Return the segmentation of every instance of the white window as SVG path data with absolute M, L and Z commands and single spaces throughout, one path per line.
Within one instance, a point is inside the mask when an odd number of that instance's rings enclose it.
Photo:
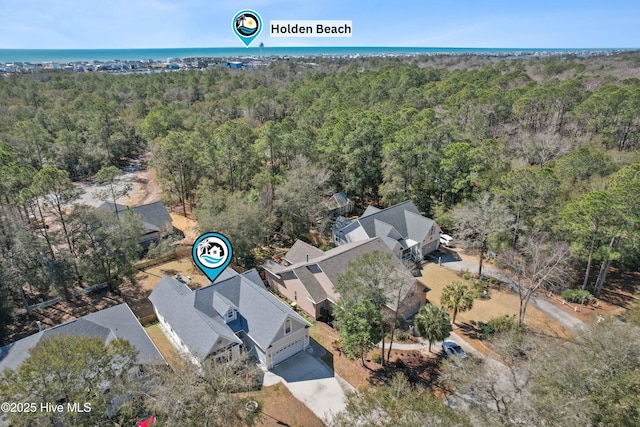
M 286 319 L 284 327 L 284 332 L 285 334 L 289 334 L 291 331 L 291 321 L 290 319 Z
M 294 291 L 294 300 L 297 301 L 297 291 Z
M 228 320 L 233 320 L 235 317 L 235 311 L 233 309 L 229 309 L 226 314 L 227 321 Z

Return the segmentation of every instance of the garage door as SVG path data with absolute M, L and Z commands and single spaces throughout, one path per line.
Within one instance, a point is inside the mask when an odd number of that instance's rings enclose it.
M 287 344 L 278 350 L 272 353 L 272 367 L 279 363 L 286 359 L 303 350 L 304 342 L 304 338 L 301 338 L 288 344 Z

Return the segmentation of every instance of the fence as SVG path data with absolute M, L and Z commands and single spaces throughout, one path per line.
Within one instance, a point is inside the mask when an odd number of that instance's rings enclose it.
M 154 312 L 153 314 L 149 315 L 139 318 L 139 321 L 142 326 L 146 326 L 153 323 L 157 321 L 157 316 Z
M 599 307 L 600 305 L 597 298 L 591 298 L 587 304 L 581 304 L 571 303 L 560 297 L 560 296 L 556 295 L 552 292 L 549 292 L 546 294 L 548 298 L 559 302 L 563 305 L 565 305 L 573 309 L 574 312 L 578 312 L 582 309 L 590 308 L 592 310 Z
M 186 256 L 191 255 L 191 247 L 181 247 L 176 250 L 169 253 L 150 260 L 141 261 L 135 264 L 134 268 L 139 271 L 151 267 L 181 258 Z
M 108 287 L 108 282 L 98 284 L 85 288 L 76 290 L 72 292 L 72 296 L 78 296 L 88 294 L 95 291 Z M 61 297 L 57 297 L 40 303 L 28 306 L 30 310 L 41 309 L 49 307 L 54 305 L 63 300 Z M 18 312 L 21 313 L 26 312 L 26 309 L 19 309 Z
M 191 255 L 191 247 L 183 246 L 174 251 L 154 259 L 140 262 L 134 265 L 135 270 L 143 270 L 150 267 L 190 255 Z M 108 287 L 108 282 L 97 284 L 85 288 L 79 289 L 72 292 L 73 297 L 87 294 Z M 29 310 L 43 309 L 55 305 L 64 299 L 61 297 L 56 297 L 43 302 L 32 305 L 29 306 Z M 16 313 L 21 314 L 26 313 L 26 309 L 18 309 Z

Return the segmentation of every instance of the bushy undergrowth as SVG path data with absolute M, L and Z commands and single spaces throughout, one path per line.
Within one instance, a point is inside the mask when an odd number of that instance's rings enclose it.
M 484 324 L 482 324 L 481 328 L 482 332 L 485 337 L 498 333 L 506 332 L 511 331 L 517 331 L 521 329 L 519 325 L 515 315 L 504 315 L 502 316 L 494 317 Z
M 575 303 L 584 304 L 588 303 L 593 297 L 593 296 L 589 291 L 580 289 L 567 289 L 562 292 L 561 295 L 564 300 Z

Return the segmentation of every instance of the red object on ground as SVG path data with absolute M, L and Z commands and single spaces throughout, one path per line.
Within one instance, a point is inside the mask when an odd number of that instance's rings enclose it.
M 136 426 L 139 427 L 149 427 L 154 425 L 155 423 L 155 416 L 152 416 L 147 419 L 139 422 L 138 422 Z

